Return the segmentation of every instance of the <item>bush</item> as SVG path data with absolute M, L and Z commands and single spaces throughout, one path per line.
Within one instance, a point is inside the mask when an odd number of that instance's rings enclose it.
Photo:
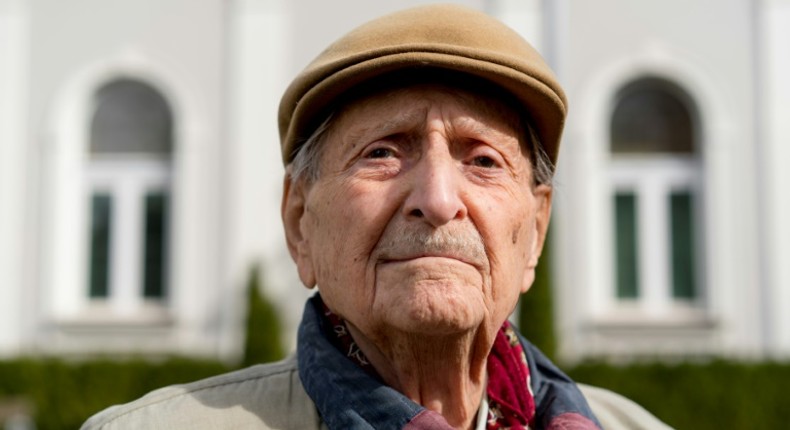
M 23 398 L 32 404 L 33 417 L 38 430 L 76 429 L 91 415 L 111 405 L 130 401 L 152 390 L 163 386 L 192 381 L 231 370 L 219 362 L 172 358 L 157 364 L 138 359 L 120 362 L 107 359 L 80 363 L 72 363 L 57 359 L 24 359 L 0 362 L 0 402 L 9 398 Z
M 784 428 L 790 420 L 790 410 L 787 406 L 785 381 L 790 381 L 790 363 L 741 363 L 718 360 L 705 364 L 634 364 L 626 366 L 614 366 L 602 363 L 590 363 L 581 365 L 569 370 L 569 375 L 577 381 L 607 388 L 626 396 L 640 404 L 671 426 L 680 429 L 693 429 L 697 430 L 731 428 L 765 429 Z
M 274 361 L 282 359 L 285 355 L 280 336 L 282 330 L 276 309 L 261 293 L 260 284 L 260 270 L 256 267 L 251 271 L 247 287 L 247 305 L 248 309 L 246 327 L 246 333 L 242 366 L 247 366 L 255 364 Z

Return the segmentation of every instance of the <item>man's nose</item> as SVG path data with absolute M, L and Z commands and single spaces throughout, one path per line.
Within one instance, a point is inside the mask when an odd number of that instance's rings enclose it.
M 414 167 L 410 176 L 410 191 L 404 205 L 404 211 L 407 218 L 414 219 L 421 219 L 435 227 L 439 227 L 455 219 L 461 219 L 467 216 L 467 209 L 461 196 L 463 183 L 462 173 L 446 147 L 438 150 L 429 151 L 422 157 Z

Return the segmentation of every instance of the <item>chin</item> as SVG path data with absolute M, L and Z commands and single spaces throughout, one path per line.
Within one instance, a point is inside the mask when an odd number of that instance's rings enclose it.
M 384 323 L 403 332 L 425 335 L 442 335 L 463 334 L 476 331 L 483 322 L 485 313 L 482 303 L 471 298 L 466 298 L 461 300 L 457 297 L 437 295 L 422 296 L 419 300 L 408 300 L 392 306 L 382 315 L 388 320 Z

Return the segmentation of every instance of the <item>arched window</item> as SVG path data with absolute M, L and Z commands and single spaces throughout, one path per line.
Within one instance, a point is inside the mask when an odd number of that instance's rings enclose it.
M 686 92 L 673 83 L 663 79 L 646 77 L 627 84 L 616 95 L 610 125 L 611 176 L 613 195 L 615 286 L 615 297 L 621 301 L 637 301 L 658 309 L 672 302 L 695 302 L 700 296 L 701 280 L 700 233 L 698 218 L 701 202 L 699 185 L 701 176 L 699 125 L 695 104 Z
M 617 97 L 617 103 L 611 118 L 611 149 L 614 154 L 693 154 L 695 150 L 694 119 L 690 108 L 691 102 L 683 91 L 669 82 L 655 78 L 645 78 L 630 84 L 621 89 Z
M 161 94 L 146 84 L 134 80 L 124 79 L 114 81 L 100 88 L 95 95 L 95 111 L 91 126 L 90 151 L 92 155 L 133 154 L 142 154 L 163 157 L 169 157 L 172 150 L 172 116 L 168 104 Z
M 87 292 L 90 299 L 100 299 L 134 301 L 140 297 L 159 300 L 166 298 L 168 275 L 168 229 L 170 197 L 171 161 L 173 149 L 173 117 L 167 101 L 157 90 L 145 83 L 130 79 L 118 79 L 99 88 L 94 97 L 94 108 L 90 130 L 89 150 L 87 168 L 90 229 L 88 281 Z

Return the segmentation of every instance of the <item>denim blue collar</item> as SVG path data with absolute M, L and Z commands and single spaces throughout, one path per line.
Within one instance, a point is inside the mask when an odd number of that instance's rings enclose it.
M 299 328 L 297 349 L 299 376 L 308 395 L 314 402 L 323 420 L 330 429 L 402 429 L 427 410 L 361 369 L 336 348 L 325 336 L 324 320 L 321 316 L 320 296 L 316 295 L 306 303 L 302 321 Z M 537 428 L 550 428 L 553 420 L 563 414 L 577 415 L 588 419 L 600 427 L 583 396 L 571 379 L 564 374 L 535 347 L 520 336 L 529 366 L 531 383 L 536 405 L 536 418 L 535 423 Z
M 425 409 L 362 370 L 333 346 L 324 336 L 324 319 L 320 317 L 320 303 L 317 295 L 307 302 L 299 329 L 297 350 L 299 374 L 304 388 L 315 404 L 322 418 L 330 429 L 400 429 L 410 422 L 413 418 Z

